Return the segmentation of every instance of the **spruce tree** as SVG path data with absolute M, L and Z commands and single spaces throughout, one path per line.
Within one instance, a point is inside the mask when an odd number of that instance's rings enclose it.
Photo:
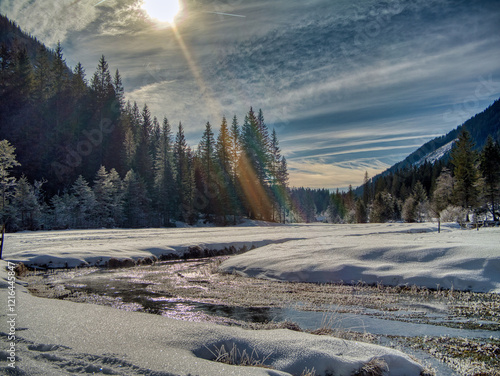
M 71 80 L 71 87 L 73 96 L 78 99 L 86 94 L 87 90 L 88 90 L 85 70 L 80 62 L 74 67 L 73 74 Z
M 134 172 L 140 176 L 145 182 L 147 187 L 151 188 L 153 184 L 153 167 L 151 151 L 153 127 L 153 123 L 151 118 L 151 114 L 147 105 L 145 105 L 141 114 L 141 122 L 138 134 L 137 146 L 135 154 L 134 168 Z
M 188 223 L 193 221 L 194 207 L 193 208 L 194 190 L 194 186 L 191 161 L 191 152 L 187 145 L 183 127 L 180 121 L 174 147 L 174 155 L 176 175 L 177 190 L 179 199 L 178 218 L 183 220 Z
M 231 197 L 230 197 L 233 213 L 233 224 L 236 224 L 236 219 L 238 215 L 240 215 L 242 206 L 241 203 L 241 190 L 239 187 L 239 175 L 238 168 L 240 161 L 241 147 L 241 143 L 240 130 L 237 117 L 238 116 L 234 115 L 231 125 L 229 134 L 230 138 L 230 149 L 229 147 L 231 170 L 231 185 L 233 189 L 231 192 Z
M 123 187 L 123 209 L 125 226 L 133 228 L 145 227 L 150 224 L 149 217 L 150 200 L 148 196 L 146 185 L 141 177 L 132 170 L 129 170 L 124 178 Z
M 478 177 L 478 171 L 476 167 L 477 158 L 477 154 L 474 150 L 474 143 L 469 132 L 463 129 L 451 152 L 451 162 L 454 167 L 453 171 L 455 181 L 453 194 L 455 198 L 455 202 L 468 211 L 477 205 L 479 192 L 477 187 Z M 467 221 L 469 220 L 469 216 L 467 214 Z
M 113 85 L 116 101 L 116 107 L 115 105 L 116 110 L 121 111 L 122 111 L 125 105 L 124 93 L 124 89 L 122 81 L 121 76 L 118 69 L 117 69 L 114 76 L 113 81 Z
M 155 195 L 156 205 L 160 218 L 160 225 L 165 226 L 170 226 L 175 213 L 175 209 L 177 205 L 177 197 L 174 177 L 173 164 L 173 144 L 171 127 L 166 116 L 163 121 L 158 149 L 156 153 L 155 168 Z
M 73 185 L 71 189 L 72 193 L 75 198 L 75 205 L 73 214 L 75 222 L 75 226 L 78 228 L 88 228 L 94 226 L 95 223 L 92 217 L 93 211 L 96 204 L 95 196 L 92 190 L 89 186 L 86 180 L 80 175 Z
M 486 143 L 480 155 L 480 163 L 479 167 L 484 179 L 485 191 L 485 196 L 487 201 L 487 205 L 494 221 L 496 221 L 498 217 L 500 194 L 500 146 L 498 143 L 494 142 L 492 137 L 488 136 Z
M 34 66 L 35 95 L 35 99 L 42 105 L 48 100 L 52 92 L 51 88 L 52 74 L 50 67 L 49 54 L 47 50 L 43 45 L 38 50 L 38 51 Z
M 15 223 L 16 230 L 29 230 L 33 231 L 39 229 L 39 225 L 41 221 L 41 206 L 35 192 L 35 187 L 30 184 L 26 176 L 22 176 L 19 180 L 14 193 L 11 217 Z
M 226 216 L 234 213 L 231 201 L 232 196 L 234 191 L 234 187 L 232 183 L 231 146 L 231 139 L 226 118 L 224 115 L 220 128 L 215 147 L 216 151 L 217 172 L 216 176 L 217 180 L 216 184 L 218 189 L 218 214 L 222 219 L 223 224 L 226 224 Z

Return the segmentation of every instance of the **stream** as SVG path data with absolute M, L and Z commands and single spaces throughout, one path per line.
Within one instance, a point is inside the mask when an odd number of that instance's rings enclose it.
M 37 277 L 30 282 L 33 292 L 43 282 L 56 298 L 111 305 L 121 309 L 146 312 L 182 320 L 197 321 L 213 321 L 221 324 L 232 325 L 244 323 L 263 324 L 290 322 L 297 324 L 302 330 L 313 331 L 326 327 L 334 333 L 341 331 L 373 336 L 379 344 L 395 347 L 414 356 L 424 363 L 435 369 L 438 375 L 461 375 L 447 365 L 414 346 L 409 345 L 411 337 L 435 338 L 446 337 L 459 339 L 496 340 L 500 339 L 500 325 L 498 317 L 487 317 L 458 315 L 450 309 L 450 301 L 445 298 L 431 296 L 421 297 L 399 295 L 393 296 L 385 303 L 368 307 L 362 304 L 342 304 L 342 296 L 335 304 L 310 303 L 314 292 L 301 295 L 298 290 L 312 288 L 308 285 L 273 282 L 221 275 L 209 268 L 213 260 L 200 260 L 193 262 L 166 263 L 162 265 L 137 267 L 129 269 L 99 269 L 83 271 L 74 270 Z M 227 299 L 247 289 L 250 296 L 253 289 L 261 289 L 260 297 L 264 302 L 250 300 L 240 305 Z M 386 293 L 362 289 L 369 301 L 371 296 L 378 298 Z M 344 293 L 349 297 L 359 293 L 353 289 Z M 332 294 L 328 291 L 319 290 L 318 294 Z M 234 293 L 226 286 L 232 286 Z M 264 300 L 269 300 L 267 307 Z

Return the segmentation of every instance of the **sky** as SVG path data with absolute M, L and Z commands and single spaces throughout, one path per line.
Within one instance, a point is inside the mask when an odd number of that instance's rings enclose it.
M 262 109 L 268 127 L 277 131 L 283 155 L 287 158 L 291 186 L 334 189 L 361 185 L 366 171 L 371 177 L 400 161 L 426 142 L 455 128 L 500 97 L 500 0 L 301 0 L 164 0 L 165 4 L 174 2 L 181 8 L 174 23 L 157 22 L 164 14 L 163 10 L 148 14 L 143 0 L 0 0 L 0 11 L 53 49 L 60 40 L 67 64 L 72 67 L 81 61 L 89 79 L 95 71 L 99 58 L 104 54 L 113 73 L 119 68 L 128 99 L 142 107 L 146 102 L 153 115 L 161 120 L 166 116 L 174 127 L 182 121 L 190 145 L 197 146 L 207 121 L 218 131 L 223 115 L 231 120 L 235 114 L 241 125 L 249 108 Z

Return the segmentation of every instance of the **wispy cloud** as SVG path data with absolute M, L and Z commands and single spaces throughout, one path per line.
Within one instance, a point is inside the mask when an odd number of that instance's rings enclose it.
M 241 123 L 250 106 L 263 109 L 268 125 L 277 129 L 283 151 L 292 169 L 291 182 L 296 185 L 347 186 L 350 175 L 352 184 L 359 184 L 366 169 L 374 173 L 398 161 L 429 139 L 452 129 L 500 96 L 500 86 L 492 85 L 485 95 L 472 97 L 482 79 L 489 77 L 495 82 L 500 82 L 500 10 L 497 0 L 458 1 L 450 0 L 335 1 L 313 0 L 302 2 L 283 0 L 224 1 L 206 0 L 186 0 L 177 27 L 192 60 L 189 64 L 172 30 L 155 28 L 140 8 L 140 0 L 108 0 L 96 6 L 99 0 L 62 1 L 40 0 L 9 0 L 0 2 L 0 10 L 52 47 L 61 39 L 68 63 L 82 62 L 90 76 L 101 54 L 105 54 L 111 67 L 120 69 L 129 99 L 148 104 L 153 113 L 159 117 L 167 116 L 173 125 L 182 120 L 192 144 L 197 143 L 206 120 L 217 127 L 221 117 L 236 114 Z M 196 78 L 189 66 L 194 64 L 199 74 Z
M 16 21 L 24 30 L 32 34 L 53 48 L 59 41 L 63 42 L 70 31 L 74 30 L 79 31 L 83 30 L 92 22 L 96 19 L 98 13 L 94 5 L 95 0 L 81 0 L 49 1 L 43 0 L 39 1 L 21 0 L 3 0 L 0 4 L 0 12 L 4 14 L 11 19 Z

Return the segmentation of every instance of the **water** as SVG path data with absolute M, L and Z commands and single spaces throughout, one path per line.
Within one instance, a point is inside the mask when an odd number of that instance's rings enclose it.
M 169 294 L 168 283 L 181 284 L 181 289 L 194 288 L 202 290 L 210 283 L 216 283 L 207 276 L 196 271 L 204 263 L 195 261 L 170 265 L 171 271 L 150 269 L 110 270 L 102 270 L 80 276 L 66 276 L 52 284 L 63 285 L 65 290 L 71 293 L 91 297 L 90 301 L 95 302 L 97 297 L 103 300 L 104 304 L 111 304 L 119 308 L 156 314 L 177 319 L 193 321 L 205 321 L 228 324 L 255 323 L 262 324 L 289 321 L 295 323 L 304 330 L 315 330 L 320 328 L 376 335 L 380 344 L 398 348 L 434 368 L 439 375 L 452 376 L 457 375 L 454 371 L 426 353 L 409 347 L 401 339 L 412 337 L 448 337 L 476 339 L 500 338 L 499 323 L 492 321 L 475 319 L 457 318 L 450 314 L 449 308 L 444 300 L 422 298 L 420 302 L 413 298 L 402 298 L 393 306 L 383 306 L 376 308 L 356 307 L 336 305 L 315 306 L 299 300 L 281 307 L 253 307 L 226 305 L 220 301 L 216 302 L 199 301 L 182 295 L 178 289 Z M 167 287 L 157 289 L 158 285 Z M 259 281 L 261 285 L 268 282 Z

